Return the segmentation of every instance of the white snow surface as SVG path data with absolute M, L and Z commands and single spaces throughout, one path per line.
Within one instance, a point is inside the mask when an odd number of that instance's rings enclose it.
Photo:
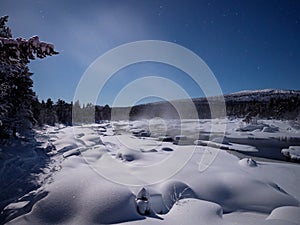
M 219 147 L 230 146 L 232 151 L 250 151 L 255 150 L 253 143 L 262 140 L 266 143 L 287 140 L 299 140 L 300 132 L 292 127 L 287 121 L 259 121 L 261 129 L 239 129 L 242 125 L 240 120 L 222 120 L 218 122 L 227 124 L 226 139 L 210 138 L 206 134 L 210 132 L 211 120 L 186 120 L 179 126 L 176 121 L 171 120 L 166 122 L 162 128 L 161 124 L 152 122 L 151 126 L 145 121 L 124 122 L 124 121 L 102 124 L 85 125 L 73 127 L 48 127 L 45 132 L 49 142 L 56 147 L 48 152 L 61 169 L 52 175 L 51 181 L 44 184 L 39 191 L 45 192 L 45 197 L 34 203 L 30 211 L 6 223 L 12 225 L 51 225 L 58 224 L 63 225 L 96 224 L 157 225 L 163 224 L 170 225 L 195 224 L 218 225 L 240 224 L 259 225 L 291 225 L 300 224 L 299 217 L 300 208 L 299 204 L 300 196 L 300 165 L 295 163 L 262 161 L 246 157 L 242 159 L 224 150 L 218 150 L 216 157 L 205 171 L 199 171 L 199 164 L 203 157 L 212 155 Z M 174 154 L 180 154 L 193 152 L 193 154 L 183 167 L 171 176 L 152 184 L 146 185 L 139 169 L 165 162 Z M 139 191 L 144 187 L 149 195 L 150 215 L 142 215 L 138 214 L 136 199 Z M 158 137 L 165 135 L 182 135 L 178 128 L 185 129 L 185 144 L 181 144 L 160 141 Z M 101 174 L 101 169 L 109 169 L 110 175 L 121 180 L 131 179 L 140 180 L 142 185 L 125 185 L 114 182 Z M 150 137 L 136 137 L 131 133 L 139 129 L 152 132 Z M 204 141 L 210 140 L 207 146 L 194 145 L 194 141 L 199 140 L 199 136 L 194 134 L 200 131 Z M 6 206 L 7 210 L 19 210 L 24 204 L 16 202 Z M 273 127 L 272 132 L 264 132 L 262 127 Z

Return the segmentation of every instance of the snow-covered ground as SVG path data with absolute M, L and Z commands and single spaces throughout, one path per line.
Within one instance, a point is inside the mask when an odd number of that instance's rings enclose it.
M 272 149 L 281 155 L 281 149 L 299 149 L 300 141 L 300 132 L 288 121 L 261 120 L 254 124 L 244 124 L 239 120 L 221 120 L 212 122 L 221 128 L 217 133 L 210 135 L 212 120 L 186 120 L 182 121 L 170 120 L 166 121 L 158 120 L 128 122 L 124 121 L 69 127 L 50 127 L 37 131 L 40 150 L 44 147 L 45 155 L 50 163 L 39 163 L 40 157 L 30 157 L 20 163 L 20 158 L 8 168 L 3 165 L 6 159 L 11 156 L 5 155 L 0 158 L 2 167 L 1 177 L 9 172 L 12 180 L 14 176 L 12 166 L 23 168 L 34 160 L 42 171 L 35 174 L 37 185 L 22 196 L 6 206 L 2 212 L 9 224 L 17 225 L 48 224 L 122 224 L 126 225 L 147 224 L 154 224 L 180 225 L 184 224 L 229 225 L 237 224 L 250 225 L 276 224 L 289 225 L 300 224 L 300 190 L 300 164 L 281 161 L 266 161 L 259 158 L 260 151 L 264 151 L 264 146 L 268 149 L 267 153 L 272 157 Z M 5 187 L 6 194 L 14 195 L 13 182 L 3 186 L 2 182 L 1 187 Z M 221 129 L 226 124 L 225 138 L 223 138 Z M 255 160 L 248 156 L 256 153 Z M 29 183 L 23 179 L 23 185 Z M 240 159 L 237 155 L 245 157 Z M 30 198 L 25 196 L 35 196 Z

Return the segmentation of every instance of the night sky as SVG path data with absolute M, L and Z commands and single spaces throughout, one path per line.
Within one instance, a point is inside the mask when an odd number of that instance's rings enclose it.
M 10 15 L 9 24 L 14 37 L 21 37 L 28 38 L 37 34 L 41 40 L 53 43 L 60 54 L 46 59 L 31 62 L 30 68 L 33 73 L 34 89 L 41 100 L 50 97 L 55 101 L 59 98 L 68 101 L 73 100 L 74 93 L 77 85 L 84 72 L 95 59 L 111 49 L 129 42 L 143 40 L 162 40 L 176 43 L 189 49 L 203 59 L 213 72 L 219 83 L 224 94 L 243 90 L 264 89 L 268 88 L 277 89 L 300 89 L 300 0 L 293 0 L 248 0 L 184 1 L 172 0 L 160 1 L 148 0 L 62 1 L 32 1 L 0 0 L 0 15 Z M 102 91 L 98 103 L 103 105 L 111 104 L 118 92 L 128 83 L 140 77 L 154 75 L 163 77 L 178 83 L 192 97 L 199 97 L 203 95 L 201 89 L 183 72 L 167 65 L 156 63 L 141 63 L 127 67 L 115 74 Z M 174 98 L 181 97 L 174 94 Z

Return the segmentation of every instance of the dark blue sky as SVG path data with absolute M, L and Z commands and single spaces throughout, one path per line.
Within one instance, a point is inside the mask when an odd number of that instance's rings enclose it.
M 41 60 L 33 61 L 30 66 L 33 76 L 35 90 L 40 99 L 46 99 L 50 97 L 55 100 L 59 98 L 71 101 L 78 83 L 84 72 L 95 59 L 109 50 L 119 45 L 138 40 L 163 40 L 177 43 L 191 50 L 201 57 L 214 73 L 224 93 L 228 93 L 248 89 L 263 89 L 267 88 L 282 89 L 300 89 L 300 0 L 279 0 L 261 1 L 255 0 L 226 0 L 206 1 L 150 0 L 64 1 L 53 0 L 49 1 L 32 1 L 0 0 L 0 15 L 10 15 L 9 24 L 15 37 L 23 37 L 28 38 L 34 35 L 39 35 L 41 40 L 54 43 L 60 55 Z M 191 97 L 198 97 L 202 95 L 200 88 L 183 72 L 169 66 L 152 63 L 142 63 L 123 70 L 116 74 L 101 92 L 99 104 L 111 104 L 120 89 L 129 82 L 142 76 L 151 75 L 158 75 L 172 80 L 184 88 Z

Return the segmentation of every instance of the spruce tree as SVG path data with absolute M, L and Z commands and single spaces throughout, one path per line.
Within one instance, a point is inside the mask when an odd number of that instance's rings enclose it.
M 12 135 L 16 136 L 17 132 L 24 135 L 31 127 L 34 121 L 31 109 L 32 104 L 35 98 L 35 94 L 32 89 L 33 83 L 31 77 L 32 74 L 27 66 L 30 61 L 36 58 L 42 58 L 59 53 L 54 50 L 54 46 L 45 42 L 41 42 L 37 36 L 32 37 L 27 40 L 22 38 L 13 38 L 10 29 L 5 25 L 8 20 L 8 16 L 0 17 L 0 99 L 0 134 L 2 137 L 6 136 L 7 137 Z

